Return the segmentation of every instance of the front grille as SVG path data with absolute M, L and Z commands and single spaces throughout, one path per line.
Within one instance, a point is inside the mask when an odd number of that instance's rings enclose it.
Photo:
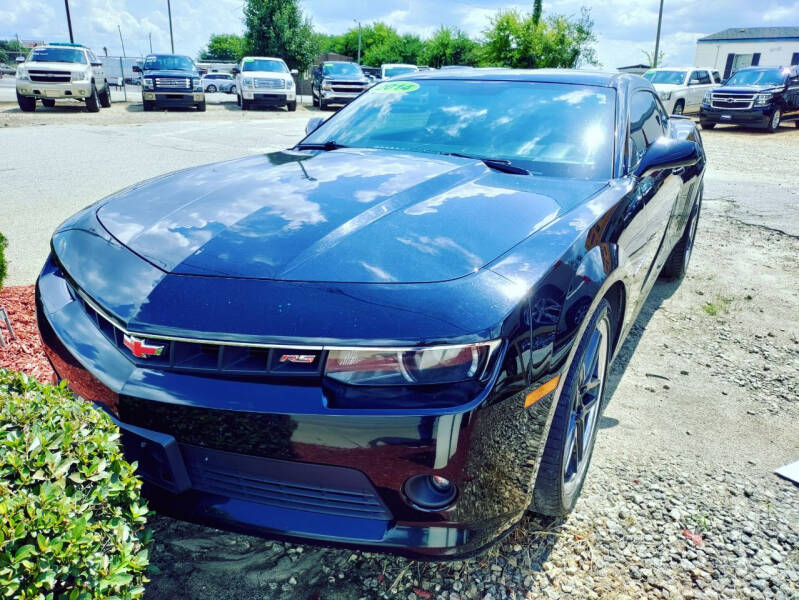
M 322 367 L 326 358 L 326 352 L 321 349 L 313 349 L 207 342 L 178 339 L 164 339 L 128 334 L 110 318 L 104 314 L 82 294 L 77 293 L 84 309 L 100 330 L 129 360 L 142 367 L 237 377 L 253 377 L 265 376 L 277 378 L 320 378 Z M 127 334 L 129 343 L 138 341 L 144 348 L 150 348 L 153 354 L 137 358 L 125 343 Z
M 182 444 L 181 450 L 192 488 L 204 492 L 240 499 L 278 508 L 298 510 L 331 515 L 380 520 L 390 520 L 391 516 L 365 475 L 353 469 L 272 459 L 267 459 L 206 449 Z
M 367 85 L 364 83 L 355 82 L 337 81 L 331 81 L 330 84 L 334 92 L 345 93 L 360 93 L 366 89 Z
M 711 93 L 711 106 L 714 108 L 724 109 L 743 110 L 752 108 L 755 95 L 752 94 Z
M 284 79 L 278 78 L 254 78 L 254 89 L 286 89 L 286 83 Z
M 69 72 L 40 70 L 29 70 L 28 72 L 31 82 L 54 83 L 66 83 L 71 81 L 71 76 Z
M 155 78 L 155 87 L 162 89 L 189 89 L 191 86 L 191 82 L 190 78 Z

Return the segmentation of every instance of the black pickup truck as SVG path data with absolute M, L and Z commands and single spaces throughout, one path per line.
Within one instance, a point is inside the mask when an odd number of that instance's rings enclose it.
M 771 132 L 776 131 L 781 123 L 791 121 L 799 128 L 799 65 L 789 67 L 750 67 L 738 70 L 720 87 L 706 93 L 700 110 L 700 123 L 703 129 L 712 129 L 718 123 L 743 125 L 764 129 Z
M 168 54 L 151 54 L 146 57 L 141 65 L 134 66 L 133 70 L 141 74 L 143 107 L 143 111 L 151 111 L 157 108 L 182 107 L 196 107 L 198 111 L 202 112 L 206 111 L 206 103 L 200 75 L 193 60 L 188 56 Z

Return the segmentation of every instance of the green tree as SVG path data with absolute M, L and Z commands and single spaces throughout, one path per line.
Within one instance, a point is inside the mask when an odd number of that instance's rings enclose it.
M 200 60 L 214 60 L 237 61 L 241 59 L 246 53 L 246 42 L 243 36 L 232 34 L 212 34 L 206 47 L 199 55 Z
M 258 55 L 283 58 L 290 68 L 296 68 L 303 71 L 310 67 L 318 50 L 318 37 L 314 35 L 310 20 L 303 16 L 298 0 L 246 0 L 244 7 L 245 34 L 247 53 Z
M 481 51 L 483 64 L 493 66 L 505 66 L 515 68 L 544 68 L 548 67 L 573 68 L 582 65 L 597 65 L 596 54 L 592 44 L 597 40 L 593 32 L 593 22 L 587 9 L 583 8 L 578 19 L 558 15 L 550 16 L 546 20 L 535 23 L 532 15 L 524 15 L 515 10 L 501 11 L 494 16 L 489 27 L 485 32 L 485 41 Z
M 436 68 L 447 65 L 476 65 L 479 59 L 478 52 L 478 44 L 469 38 L 467 34 L 456 28 L 441 26 L 430 39 L 425 41 L 420 62 Z

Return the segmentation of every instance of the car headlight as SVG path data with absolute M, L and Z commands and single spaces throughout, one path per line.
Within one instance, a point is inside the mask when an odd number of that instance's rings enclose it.
M 290 80 L 285 82 L 285 87 L 288 89 L 294 89 L 295 87 L 295 83 L 293 79 Z
M 755 106 L 764 106 L 770 103 L 773 97 L 771 93 L 765 93 L 763 94 L 758 94 L 755 96 L 754 103 Z
M 711 103 L 712 97 L 712 92 L 709 91 L 705 93 L 703 100 L 703 104 L 708 105 L 712 104 Z
M 242 79 L 242 86 L 245 87 L 253 87 L 254 81 L 252 77 L 247 77 Z
M 349 349 L 331 350 L 328 355 L 325 368 L 325 375 L 340 382 L 353 385 L 425 385 L 451 383 L 480 379 L 485 375 L 492 356 L 500 344 L 500 339 L 490 342 L 473 344 L 444 346 L 434 346 L 423 348 L 391 348 Z
M 669 100 L 671 97 L 671 92 L 669 91 L 663 91 L 659 92 L 659 97 L 663 100 Z
M 147 89 L 153 89 L 154 85 L 154 81 L 153 78 L 143 78 L 142 83 L 143 81 L 143 87 Z
M 200 87 L 200 82 L 199 78 L 193 78 L 192 77 L 191 82 L 192 87 L 196 88 Z
M 90 75 L 88 71 L 75 71 L 71 73 L 71 81 L 77 83 L 88 82 L 90 79 Z
M 16 74 L 16 78 L 21 81 L 29 81 L 29 77 L 25 69 L 21 67 L 18 67 L 17 70 Z
M 323 81 L 322 85 L 322 89 L 327 90 L 332 90 L 332 86 L 333 87 L 331 83 L 326 81 Z

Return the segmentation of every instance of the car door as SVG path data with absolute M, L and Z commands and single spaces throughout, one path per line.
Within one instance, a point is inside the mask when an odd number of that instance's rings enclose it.
M 102 91 L 104 84 L 105 77 L 104 72 L 102 66 L 93 66 L 97 64 L 101 65 L 100 61 L 97 58 L 91 50 L 87 50 L 86 54 L 88 59 L 90 62 L 96 87 L 98 91 Z
M 690 72 L 687 83 L 688 87 L 686 93 L 686 112 L 693 112 L 698 111 L 701 104 L 701 100 L 704 93 L 701 76 L 702 71 L 698 70 L 694 70 Z
M 787 79 L 786 96 L 786 100 L 785 105 L 788 116 L 795 119 L 799 119 L 799 70 L 793 72 Z
M 667 234 L 672 216 L 683 185 L 679 169 L 664 169 L 635 180 L 636 192 L 640 197 L 644 207 L 645 221 L 644 250 L 640 259 L 638 280 L 641 286 L 642 302 L 656 278 L 674 241 Z M 631 170 L 634 170 L 647 148 L 660 138 L 668 134 L 668 117 L 654 94 L 647 90 L 636 90 L 631 99 L 630 142 L 632 146 L 631 159 Z

